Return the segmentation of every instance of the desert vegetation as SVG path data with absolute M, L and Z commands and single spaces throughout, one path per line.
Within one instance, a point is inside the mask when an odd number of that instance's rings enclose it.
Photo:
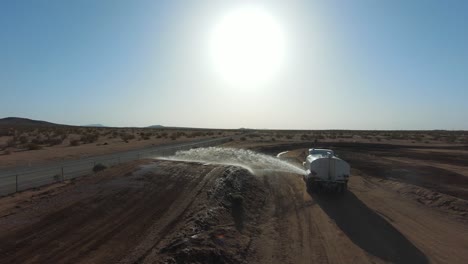
M 192 140 L 200 138 L 221 137 L 233 135 L 240 132 L 232 130 L 218 130 L 202 129 L 180 128 L 122 128 L 100 127 L 56 126 L 5 126 L 0 126 L 0 154 L 11 155 L 20 152 L 54 148 L 79 148 L 85 146 L 113 146 L 131 143 L 146 142 L 153 145 L 167 141 Z
M 318 142 L 322 141 L 331 142 L 367 142 L 391 144 L 403 143 L 406 144 L 468 144 L 468 131 L 462 131 L 435 130 L 427 131 L 397 131 L 355 130 L 299 130 L 295 131 L 279 130 L 260 130 L 255 133 L 251 133 L 240 139 L 244 141 L 268 142 L 275 141 L 297 141 Z

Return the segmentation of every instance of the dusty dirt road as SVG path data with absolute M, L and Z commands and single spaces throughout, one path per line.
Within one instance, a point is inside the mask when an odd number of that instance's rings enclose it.
M 351 179 L 349 192 L 341 196 L 326 194 L 309 194 L 300 176 L 292 174 L 271 172 L 254 175 L 240 167 L 169 161 L 147 160 L 121 165 L 67 184 L 23 193 L 0 199 L 0 263 L 388 263 L 464 263 L 468 257 L 468 227 L 463 199 L 459 201 L 458 211 L 449 208 L 435 207 L 419 202 L 409 193 L 402 193 L 406 185 L 364 175 L 355 170 Z

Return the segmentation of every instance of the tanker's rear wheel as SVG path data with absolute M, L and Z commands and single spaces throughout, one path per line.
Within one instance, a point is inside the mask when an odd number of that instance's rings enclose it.
M 310 178 L 306 181 L 307 191 L 311 193 L 317 191 L 317 183 L 312 179 Z
M 338 186 L 338 192 L 341 193 L 345 193 L 347 190 L 347 182 L 343 182 L 345 183 L 340 183 Z

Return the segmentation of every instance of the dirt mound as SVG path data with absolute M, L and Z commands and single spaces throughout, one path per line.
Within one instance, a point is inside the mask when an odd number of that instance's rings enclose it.
M 243 262 L 249 249 L 252 233 L 256 231 L 255 227 L 259 214 L 259 209 L 265 201 L 266 193 L 261 187 L 261 182 L 246 169 L 231 166 L 226 168 L 214 182 L 213 186 L 206 191 L 206 198 L 197 200 L 188 213 L 183 216 L 183 221 L 179 224 L 181 228 L 171 234 L 163 243 L 159 251 L 162 262 L 173 263 L 238 263 Z

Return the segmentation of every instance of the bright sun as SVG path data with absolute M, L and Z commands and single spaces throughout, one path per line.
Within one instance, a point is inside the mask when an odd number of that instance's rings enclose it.
M 210 48 L 211 54 L 215 69 L 224 80 L 234 85 L 249 86 L 261 84 L 271 80 L 274 75 L 278 72 L 284 58 L 285 48 L 285 41 L 284 34 L 281 27 L 270 14 L 259 8 L 248 7 L 235 10 L 227 14 L 216 26 L 211 36 Z

